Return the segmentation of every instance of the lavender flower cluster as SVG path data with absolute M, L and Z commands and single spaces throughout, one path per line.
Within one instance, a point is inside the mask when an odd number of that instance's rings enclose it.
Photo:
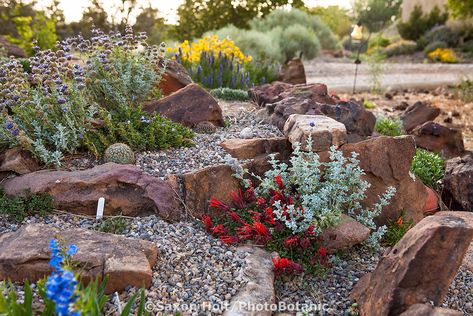
M 112 32 L 108 34 L 94 28 L 90 39 L 86 39 L 79 35 L 57 43 L 55 50 L 41 51 L 37 45 L 34 45 L 35 55 L 29 59 L 31 71 L 27 73 L 19 61 L 13 58 L 0 63 L 0 128 L 0 145 L 6 147 L 21 146 L 30 151 L 44 163 L 59 166 L 65 154 L 72 154 L 84 145 L 84 135 L 94 131 L 93 122 L 111 113 L 107 111 L 125 109 L 130 105 L 139 106 L 145 98 L 158 95 L 156 84 L 163 74 L 166 64 L 164 56 L 165 49 L 164 44 L 158 47 L 146 45 L 146 33 L 133 34 L 131 27 L 127 27 L 124 35 Z

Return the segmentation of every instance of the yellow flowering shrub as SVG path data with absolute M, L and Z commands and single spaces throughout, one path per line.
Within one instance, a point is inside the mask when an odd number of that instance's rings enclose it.
M 178 45 L 177 47 L 168 49 L 168 52 L 172 54 L 172 58 L 182 65 L 188 72 L 194 81 L 210 89 L 226 87 L 233 89 L 240 89 L 245 90 L 255 85 L 262 84 L 275 80 L 277 75 L 277 66 L 253 60 L 252 56 L 246 55 L 229 38 L 221 39 L 216 35 L 210 35 L 191 43 L 187 40 Z
M 452 49 L 442 48 L 438 48 L 428 54 L 428 58 L 433 61 L 438 61 L 444 63 L 457 63 L 458 59 L 455 53 Z
M 243 64 L 244 63 L 252 61 L 252 57 L 243 53 L 235 44 L 233 41 L 227 38 L 221 40 L 215 35 L 211 35 L 203 38 L 196 42 L 188 43 L 190 42 L 186 40 L 176 47 L 168 50 L 173 53 L 179 52 L 183 61 L 193 63 L 199 63 L 203 52 L 212 53 L 215 57 L 220 54 L 223 54 L 229 57 L 234 56 L 235 62 Z

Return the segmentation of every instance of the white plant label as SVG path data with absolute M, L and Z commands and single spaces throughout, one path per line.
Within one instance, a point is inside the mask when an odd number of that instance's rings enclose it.
M 99 198 L 97 207 L 96 218 L 98 220 L 103 218 L 104 208 L 105 200 L 102 196 L 101 198 Z

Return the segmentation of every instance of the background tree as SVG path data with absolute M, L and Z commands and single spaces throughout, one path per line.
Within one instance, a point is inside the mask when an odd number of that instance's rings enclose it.
M 382 29 L 391 22 L 393 17 L 397 17 L 400 11 L 400 7 L 403 2 L 400 0 L 357 0 L 354 2 L 353 9 L 357 20 L 367 27 L 371 32 L 376 32 Z
M 91 26 L 94 25 L 99 28 L 105 32 L 109 32 L 113 28 L 112 24 L 108 20 L 108 15 L 103 6 L 102 2 L 99 0 L 92 0 L 90 5 L 85 9 L 79 22 L 72 22 L 70 25 L 71 35 L 79 33 L 86 37 L 91 37 Z
M 158 44 L 169 39 L 172 30 L 172 26 L 166 24 L 164 18 L 159 15 L 159 10 L 152 7 L 150 3 L 148 3 L 148 6 L 142 8 L 136 19 L 136 21 L 133 27 L 135 32 L 146 32 L 148 35 L 148 44 Z
M 276 8 L 289 4 L 297 8 L 303 8 L 304 4 L 303 0 L 263 0 L 249 0 L 236 2 L 232 0 L 215 0 L 211 1 L 205 0 L 185 0 L 183 4 L 178 7 L 179 23 L 177 27 L 177 35 L 180 40 L 189 39 L 199 37 L 207 31 L 218 29 L 230 24 L 240 28 L 247 28 L 249 21 L 256 17 L 262 17 L 268 14 Z
M 313 15 L 319 16 L 331 29 L 331 30 L 341 38 L 349 34 L 351 30 L 353 23 L 352 19 L 349 14 L 349 10 L 336 5 L 325 7 L 320 6 L 309 8 L 308 7 L 307 12 Z
M 448 6 L 450 10 L 454 17 L 465 19 L 473 17 L 473 1 L 471 0 L 449 0 L 448 2 Z

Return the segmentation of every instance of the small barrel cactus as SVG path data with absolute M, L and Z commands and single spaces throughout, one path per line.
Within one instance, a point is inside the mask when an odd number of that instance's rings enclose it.
M 212 123 L 208 121 L 204 121 L 197 123 L 193 128 L 196 133 L 203 134 L 210 134 L 215 133 L 217 129 L 215 125 Z
M 104 159 L 105 163 L 110 162 L 121 164 L 135 164 L 135 156 L 133 150 L 127 145 L 123 143 L 116 143 L 109 146 L 105 151 L 104 155 Z

